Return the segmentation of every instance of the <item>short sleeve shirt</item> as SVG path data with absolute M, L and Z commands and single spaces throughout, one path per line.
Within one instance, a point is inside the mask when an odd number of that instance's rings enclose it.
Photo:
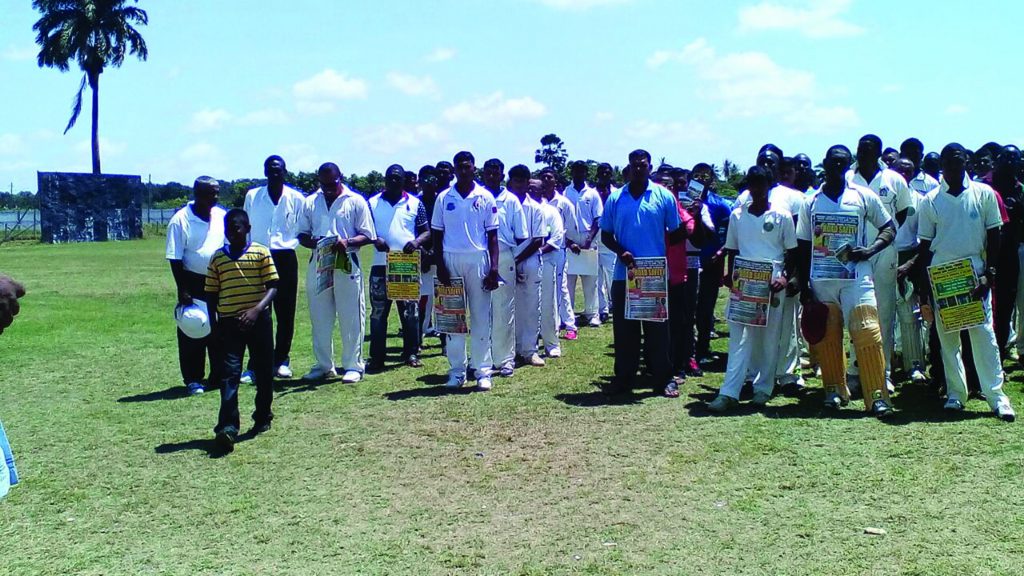
M 857 170 L 856 164 L 846 178 L 852 183 L 869 189 L 877 195 L 891 217 L 894 225 L 898 230 L 899 224 L 895 219 L 897 214 L 905 210 L 912 211 L 914 204 L 910 190 L 904 178 L 898 173 L 886 167 L 880 162 L 878 171 L 871 182 L 867 182 Z
M 189 202 L 186 206 L 175 213 L 168 224 L 165 253 L 168 260 L 181 260 L 185 269 L 196 274 L 205 275 L 210 261 L 216 251 L 225 244 L 224 220 L 226 212 L 222 207 L 215 206 L 211 209 L 210 218 L 208 222 L 196 216 L 193 210 L 194 202 Z
M 686 282 L 688 274 L 689 262 L 687 252 L 690 245 L 689 240 L 673 244 L 668 244 L 666 239 L 666 253 L 670 285 L 677 285 Z M 680 219 L 681 226 L 685 228 L 687 239 L 693 235 L 695 228 L 695 221 L 692 216 L 682 205 L 677 202 L 678 212 Z
M 908 183 L 911 194 L 913 209 L 909 211 L 903 225 L 899 227 L 894 244 L 898 251 L 907 251 L 916 248 L 918 244 L 918 234 L 919 206 L 922 199 L 930 192 L 939 187 L 938 181 L 922 171 Z
M 368 202 L 372 215 L 377 236 L 385 241 L 391 251 L 401 251 L 407 243 L 413 240 L 418 236 L 417 227 L 426 227 L 426 211 L 421 201 L 416 197 L 403 192 L 398 201 L 393 205 L 379 193 L 370 198 Z M 373 266 L 383 266 L 387 264 L 387 253 L 374 250 Z
M 285 186 L 276 206 L 271 199 L 267 187 L 263 186 L 249 190 L 242 205 L 249 216 L 251 228 L 250 237 L 252 241 L 274 250 L 295 250 L 299 244 L 297 237 L 301 214 L 305 205 L 305 197 L 295 189 Z
M 870 190 L 847 182 L 845 189 L 835 202 L 831 199 L 819 187 L 803 206 L 796 227 L 798 240 L 812 242 L 812 221 L 814 214 L 856 214 L 859 220 L 858 247 L 864 247 L 874 240 L 873 236 L 869 238 L 870 234 L 886 225 L 892 219 L 877 195 Z M 858 277 L 870 276 L 872 272 L 872 263 L 868 261 L 857 262 L 856 273 Z M 844 280 L 819 280 L 819 282 L 841 282 Z
M 517 246 L 515 253 L 517 257 L 534 238 L 546 238 L 547 232 L 545 217 L 541 205 L 526 195 L 521 203 L 526 229 L 523 242 Z
M 454 253 L 473 253 L 487 250 L 486 232 L 498 229 L 498 210 L 493 196 L 479 184 L 475 183 L 473 189 L 464 197 L 452 186 L 441 193 L 436 202 L 431 224 L 432 229 L 444 232 L 443 251 Z
M 328 236 L 336 236 L 347 240 L 363 234 L 371 240 L 375 240 L 377 236 L 373 222 L 372 214 L 366 199 L 361 195 L 346 187 L 332 205 L 329 218 L 331 222 Z M 348 252 L 358 252 L 360 247 L 349 247 Z
M 578 220 L 576 208 L 571 201 L 562 194 L 556 192 L 549 202 L 558 210 L 565 230 L 565 238 L 576 242 L 579 235 Z M 563 240 L 563 249 L 566 243 Z
M 797 247 L 796 230 L 792 215 L 786 210 L 772 206 L 764 213 L 758 216 L 749 212 L 749 204 L 742 204 L 731 213 L 725 248 L 737 251 L 740 257 L 773 262 L 776 266 L 776 273 L 780 272 L 786 252 Z
M 939 188 L 929 193 L 920 203 L 919 226 L 919 239 L 931 241 L 933 264 L 940 264 L 964 258 L 970 258 L 976 272 L 982 272 L 984 264 L 982 257 L 987 242 L 987 231 L 1001 226 L 1002 222 L 994 193 L 987 186 L 965 179 L 966 189 L 957 196 L 950 194 L 948 184 L 942 179 Z
M 672 193 L 660 185 L 649 182 L 646 190 L 636 198 L 629 192 L 633 184 L 628 184 L 608 197 L 601 220 L 601 231 L 612 233 L 618 243 L 635 257 L 666 257 L 666 246 L 665 233 L 675 231 L 681 224 L 676 200 Z M 617 260 L 613 280 L 626 280 L 626 267 Z
M 546 201 L 538 205 L 543 216 L 543 225 L 545 243 L 559 250 L 564 249 L 564 241 L 565 231 L 561 216 L 555 206 Z
M 501 248 L 514 250 L 518 244 L 516 238 L 527 238 L 527 229 L 522 203 L 511 191 L 504 189 L 494 198 L 498 211 L 498 230 L 497 237 Z
M 798 191 L 781 184 L 778 184 L 769 190 L 768 198 L 772 208 L 786 211 L 795 217 L 799 216 L 800 207 L 802 206 L 806 199 L 805 195 Z M 744 190 L 737 197 L 735 204 L 736 207 L 749 204 L 752 200 L 748 190 Z
M 594 221 L 600 218 L 603 212 L 603 204 L 599 194 L 596 189 L 584 183 L 582 190 L 578 190 L 571 184 L 564 190 L 564 195 L 573 205 L 575 209 L 577 222 L 576 236 L 571 239 L 578 243 L 583 243 L 590 234 Z

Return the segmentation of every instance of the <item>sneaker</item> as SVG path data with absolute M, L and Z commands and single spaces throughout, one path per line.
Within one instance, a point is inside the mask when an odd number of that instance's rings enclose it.
M 1008 397 L 1002 396 L 997 403 L 995 410 L 995 414 L 1002 420 L 1006 422 L 1011 422 L 1015 421 L 1015 413 L 1011 405 Z
M 708 409 L 713 412 L 719 413 L 723 413 L 737 406 L 738 402 L 737 400 L 727 396 L 719 394 L 714 400 L 707 405 Z
M 226 427 L 217 433 L 216 432 L 215 441 L 219 447 L 226 452 L 232 452 L 237 438 L 238 430 L 233 427 Z
M 826 396 L 824 403 L 824 408 L 836 410 L 842 406 L 843 402 L 842 398 L 839 394 L 835 393 L 826 394 Z
M 533 353 L 529 358 L 525 359 L 525 364 L 535 367 L 542 367 L 546 365 L 546 362 L 537 353 Z
M 414 368 L 419 368 L 423 366 L 422 362 L 417 355 L 410 355 L 405 361 L 406 366 Z
M 365 369 L 366 372 L 371 374 L 378 373 L 384 371 L 385 365 L 383 361 L 379 362 L 372 360 L 366 364 Z
M 703 372 L 694 358 L 691 358 L 688 363 L 688 367 L 684 369 L 685 374 L 689 377 L 703 377 Z
M 286 362 L 277 367 L 276 374 L 277 378 L 287 379 L 291 379 L 293 376 L 293 371 L 290 369 L 289 362 Z
M 567 340 L 573 341 L 577 340 L 578 336 L 576 330 L 567 330 L 564 335 L 563 338 Z
M 547 356 L 550 358 L 560 358 L 562 354 L 560 348 L 553 348 L 547 351 Z
M 872 414 L 878 418 L 885 418 L 893 413 L 893 407 L 889 402 L 883 399 L 877 399 L 872 404 L 872 408 L 871 410 Z
M 464 377 L 460 377 L 455 375 L 450 375 L 448 380 L 444 385 L 445 388 L 452 389 L 456 389 L 460 388 L 464 385 L 465 381 Z
M 240 379 L 240 383 L 247 384 L 252 384 L 254 380 L 254 374 L 251 370 L 247 370 L 242 373 Z
M 337 377 L 337 373 L 333 368 L 329 370 L 325 370 L 318 365 L 312 368 L 307 374 L 303 375 L 302 380 L 311 381 L 323 380 Z
M 680 396 L 679 387 L 679 383 L 674 379 L 664 387 L 662 393 L 664 397 L 671 398 L 677 398 Z M 655 390 L 656 394 L 659 390 Z
M 752 398 L 751 402 L 755 405 L 764 407 L 771 399 L 771 394 L 763 391 L 755 391 Z
M 257 435 L 265 433 L 271 430 L 271 422 L 267 421 L 262 423 L 254 424 L 252 431 L 253 434 Z
M 344 373 L 342 378 L 342 382 L 346 384 L 353 384 L 358 382 L 362 380 L 362 375 L 360 372 L 353 370 L 349 370 Z
M 602 322 L 599 318 L 598 316 L 593 316 L 590 320 L 588 325 L 593 328 L 597 328 L 601 326 Z
M 803 391 L 805 386 L 799 382 L 789 382 L 781 386 L 781 391 L 784 397 L 792 398 L 800 396 Z
M 193 382 L 186 385 L 188 395 L 192 396 L 202 394 L 205 392 L 205 388 L 202 383 L 198 382 Z
M 482 391 L 489 391 L 492 389 L 493 385 L 492 381 L 490 377 L 484 377 L 477 380 L 477 388 Z
M 948 412 L 962 412 L 964 409 L 964 404 L 959 400 L 955 398 L 948 398 L 943 407 L 944 410 Z
M 912 383 L 919 384 L 926 383 L 928 379 L 921 367 L 917 365 L 915 365 L 910 375 L 910 380 Z
M 605 323 L 607 322 L 609 318 L 609 314 L 607 313 L 602 313 L 599 315 L 599 319 L 601 323 Z
M 514 368 L 510 365 L 506 365 L 501 367 L 498 371 L 499 376 L 507 378 L 513 376 L 514 372 Z

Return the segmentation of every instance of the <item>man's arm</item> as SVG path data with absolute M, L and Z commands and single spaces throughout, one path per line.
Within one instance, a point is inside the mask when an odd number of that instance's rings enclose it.
M 544 243 L 544 239 L 539 237 L 531 238 L 529 243 L 515 259 L 515 264 L 518 265 L 532 256 L 539 251 Z
M 276 296 L 277 292 L 277 282 L 273 281 L 266 283 L 267 290 L 263 298 L 253 307 L 242 313 L 239 317 L 239 321 L 243 329 L 247 329 L 255 323 L 259 316 L 271 303 Z
M 635 260 L 632 254 L 623 247 L 617 240 L 613 232 L 606 231 L 602 231 L 601 235 L 602 243 L 610 250 L 615 253 L 622 262 L 627 268 L 633 268 L 635 265 Z
M 435 228 L 433 230 L 433 244 L 434 248 L 433 252 L 434 260 L 434 264 L 437 269 L 436 274 L 437 278 L 443 285 L 450 286 L 450 275 L 445 263 L 443 255 L 444 237 L 445 231 Z
M 489 269 L 487 274 L 484 279 L 483 283 L 485 290 L 493 290 L 498 288 L 499 272 L 498 264 L 499 254 L 499 249 L 497 237 L 497 229 L 486 231 L 486 235 L 489 260 Z
M 795 262 L 799 288 L 801 295 L 801 301 L 805 304 L 814 300 L 814 296 L 811 290 L 809 280 L 811 261 L 812 242 L 809 240 L 798 239 Z
M 183 260 L 169 260 L 170 266 L 177 290 L 178 296 L 178 302 L 180 305 L 187 306 L 192 304 L 192 295 L 188 292 L 187 272 L 184 267 Z
M 896 234 L 896 229 L 891 220 L 879 229 L 878 234 L 871 246 L 854 248 L 850 253 L 849 257 L 852 261 L 857 262 L 864 261 L 869 259 L 883 250 L 887 247 L 894 241 Z

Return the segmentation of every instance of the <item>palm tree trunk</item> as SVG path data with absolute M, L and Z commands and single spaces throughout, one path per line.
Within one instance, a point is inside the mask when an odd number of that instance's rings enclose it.
M 99 110 L 99 73 L 90 73 L 88 74 L 90 87 L 92 95 L 92 120 L 91 137 L 92 159 L 92 170 L 93 174 L 97 175 L 101 174 L 100 154 L 98 132 Z

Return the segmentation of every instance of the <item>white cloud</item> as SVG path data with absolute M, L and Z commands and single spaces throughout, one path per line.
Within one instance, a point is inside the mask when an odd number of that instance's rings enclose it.
M 537 0 L 542 4 L 551 8 L 563 10 L 585 10 L 597 7 L 613 5 L 624 4 L 631 2 L 633 0 Z
M 327 160 L 322 158 L 314 147 L 308 144 L 288 144 L 280 147 L 279 150 L 280 155 L 286 160 L 289 171 L 294 172 L 304 171 L 305 172 L 314 172 L 319 166 L 319 165 Z
M 545 115 L 547 111 L 545 106 L 531 97 L 527 96 L 520 98 L 505 98 L 502 92 L 499 91 L 472 101 L 466 101 L 447 108 L 442 115 L 443 119 L 452 123 L 479 124 L 485 126 L 501 128 L 510 126 L 514 121 L 536 119 Z
M 338 100 L 366 99 L 368 91 L 368 85 L 365 80 L 351 77 L 331 69 L 326 69 L 321 72 L 305 80 L 297 82 L 293 87 L 293 93 L 296 99 L 296 105 L 299 111 L 305 114 L 319 114 L 332 112 Z
M 595 123 L 602 124 L 612 121 L 615 117 L 613 113 L 605 111 L 595 113 L 594 118 Z
M 183 169 L 179 173 L 199 175 L 203 174 L 215 177 L 224 177 L 227 171 L 224 153 L 216 146 L 207 142 L 197 142 L 184 149 L 178 156 Z
M 19 134 L 9 133 L 0 134 L 0 155 L 9 156 L 21 153 L 24 149 L 24 140 Z
M 0 55 L 0 59 L 8 61 L 26 61 L 36 59 L 39 50 L 34 46 L 25 46 L 19 47 L 11 45 L 6 48 Z
M 360 146 L 381 154 L 393 154 L 399 151 L 426 145 L 433 145 L 448 141 L 449 135 L 444 128 L 434 123 L 427 123 L 416 125 L 399 124 L 395 123 L 369 129 L 355 136 L 355 142 Z
M 643 146 L 675 144 L 673 145 L 698 143 L 710 147 L 716 147 L 723 141 L 708 125 L 702 122 L 656 122 L 648 120 L 638 120 L 626 126 L 623 130 L 625 136 L 637 145 Z
M 803 107 L 782 116 L 782 120 L 790 129 L 793 134 L 806 134 L 829 135 L 859 125 L 860 119 L 855 109 L 844 106 L 821 106 L 814 104 L 808 104 Z
M 739 30 L 743 32 L 769 30 L 796 32 L 810 38 L 829 38 L 857 36 L 865 32 L 864 28 L 844 19 L 845 13 L 849 10 L 852 0 L 807 0 L 794 7 L 792 2 L 783 4 L 772 0 L 766 0 L 758 4 L 741 8 L 739 14 Z
M 439 47 L 424 57 L 427 62 L 442 62 L 450 60 L 455 57 L 456 53 L 454 49 L 443 47 Z
M 387 73 L 387 80 L 390 85 L 406 95 L 413 96 L 423 96 L 437 99 L 440 95 L 440 91 L 434 80 L 429 76 L 417 76 L 395 72 Z
M 194 113 L 186 128 L 191 132 L 198 133 L 213 131 L 221 128 L 233 118 L 232 114 L 226 110 L 218 108 L 219 109 L 202 109 Z
M 276 126 L 288 124 L 290 120 L 289 116 L 283 111 L 279 109 L 268 108 L 254 111 L 246 114 L 237 119 L 237 124 L 241 126 L 257 127 L 266 126 Z
M 962 104 L 951 104 L 945 109 L 945 113 L 949 115 L 960 115 L 965 114 L 969 112 L 969 108 Z

